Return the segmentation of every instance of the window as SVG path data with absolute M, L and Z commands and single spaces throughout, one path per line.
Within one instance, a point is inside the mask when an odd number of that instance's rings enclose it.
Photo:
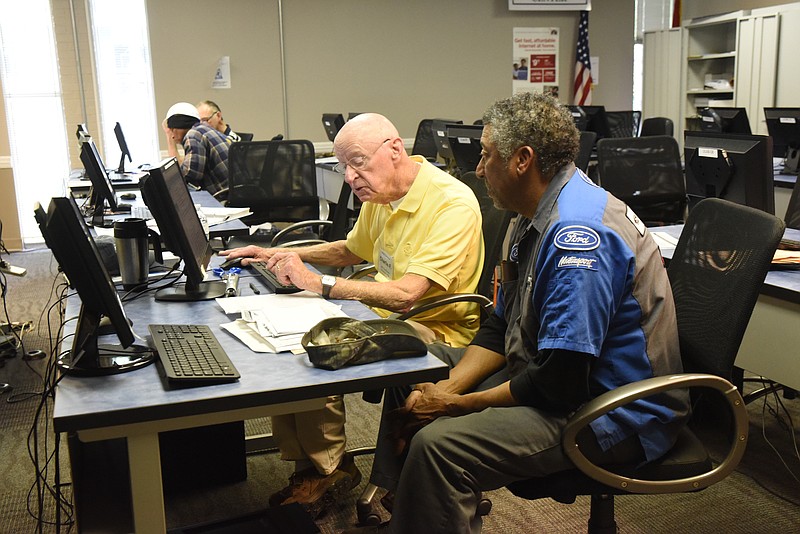
M 117 0 L 90 0 L 90 12 L 104 154 L 104 162 L 109 168 L 118 166 L 120 152 L 113 130 L 115 123 L 120 122 L 135 165 L 143 163 L 156 163 L 159 159 L 158 136 L 160 132 L 156 115 L 145 0 L 130 0 L 122 3 Z M 131 166 L 126 163 L 126 171 Z
M 25 2 L 5 2 L 0 20 L 0 74 L 2 80 L 19 219 L 23 243 L 40 241 L 41 237 L 33 215 L 33 205 L 38 201 L 47 206 L 51 197 L 65 195 L 65 179 L 69 173 L 69 161 L 62 98 L 50 5 L 49 0 L 30 0 Z

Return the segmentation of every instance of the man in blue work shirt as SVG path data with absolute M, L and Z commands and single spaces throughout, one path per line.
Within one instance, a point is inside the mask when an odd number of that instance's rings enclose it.
M 430 346 L 453 367 L 447 380 L 387 391 L 371 482 L 393 492 L 392 521 L 378 528 L 394 532 L 478 532 L 482 520 L 476 511 L 482 492 L 499 488 L 515 481 L 573 468 L 559 443 L 568 415 L 590 399 L 626 383 L 681 371 L 675 309 L 669 283 L 657 246 L 641 222 L 626 205 L 592 183 L 574 164 L 579 135 L 569 112 L 548 95 L 524 93 L 494 103 L 483 116 L 482 158 L 476 170 L 497 207 L 520 213 L 513 235 L 497 308 L 466 349 Z M 647 398 L 617 409 L 591 423 L 578 437 L 581 449 L 593 461 L 647 462 L 659 457 L 670 448 L 688 413 L 688 395 L 682 391 Z
M 181 170 L 187 183 L 213 194 L 227 187 L 228 175 L 227 159 L 230 142 L 229 138 L 201 120 L 197 108 L 188 102 L 179 102 L 170 107 L 162 124 L 166 136 L 169 155 L 178 159 L 181 165 Z M 178 153 L 177 144 L 182 143 L 184 151 L 183 157 Z

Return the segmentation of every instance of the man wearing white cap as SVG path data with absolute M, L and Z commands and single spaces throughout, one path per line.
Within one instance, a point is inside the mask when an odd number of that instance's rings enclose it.
M 202 122 L 196 106 L 186 102 L 179 102 L 170 107 L 162 124 L 166 137 L 169 156 L 178 158 L 185 181 L 212 194 L 228 186 L 228 169 L 227 165 L 229 142 L 227 137 L 206 123 Z M 184 155 L 182 159 L 177 148 L 177 143 L 183 143 Z

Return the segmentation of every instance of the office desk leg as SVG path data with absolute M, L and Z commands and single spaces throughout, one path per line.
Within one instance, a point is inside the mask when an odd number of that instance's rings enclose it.
M 159 446 L 158 433 L 135 435 L 127 437 L 130 472 L 132 503 L 135 532 L 140 533 L 151 533 L 166 532 L 166 526 Z

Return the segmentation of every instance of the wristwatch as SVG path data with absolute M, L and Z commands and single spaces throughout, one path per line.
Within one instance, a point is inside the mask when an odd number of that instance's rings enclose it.
M 322 295 L 325 299 L 329 299 L 331 290 L 336 282 L 336 277 L 329 275 L 324 275 L 321 277 L 322 289 Z

